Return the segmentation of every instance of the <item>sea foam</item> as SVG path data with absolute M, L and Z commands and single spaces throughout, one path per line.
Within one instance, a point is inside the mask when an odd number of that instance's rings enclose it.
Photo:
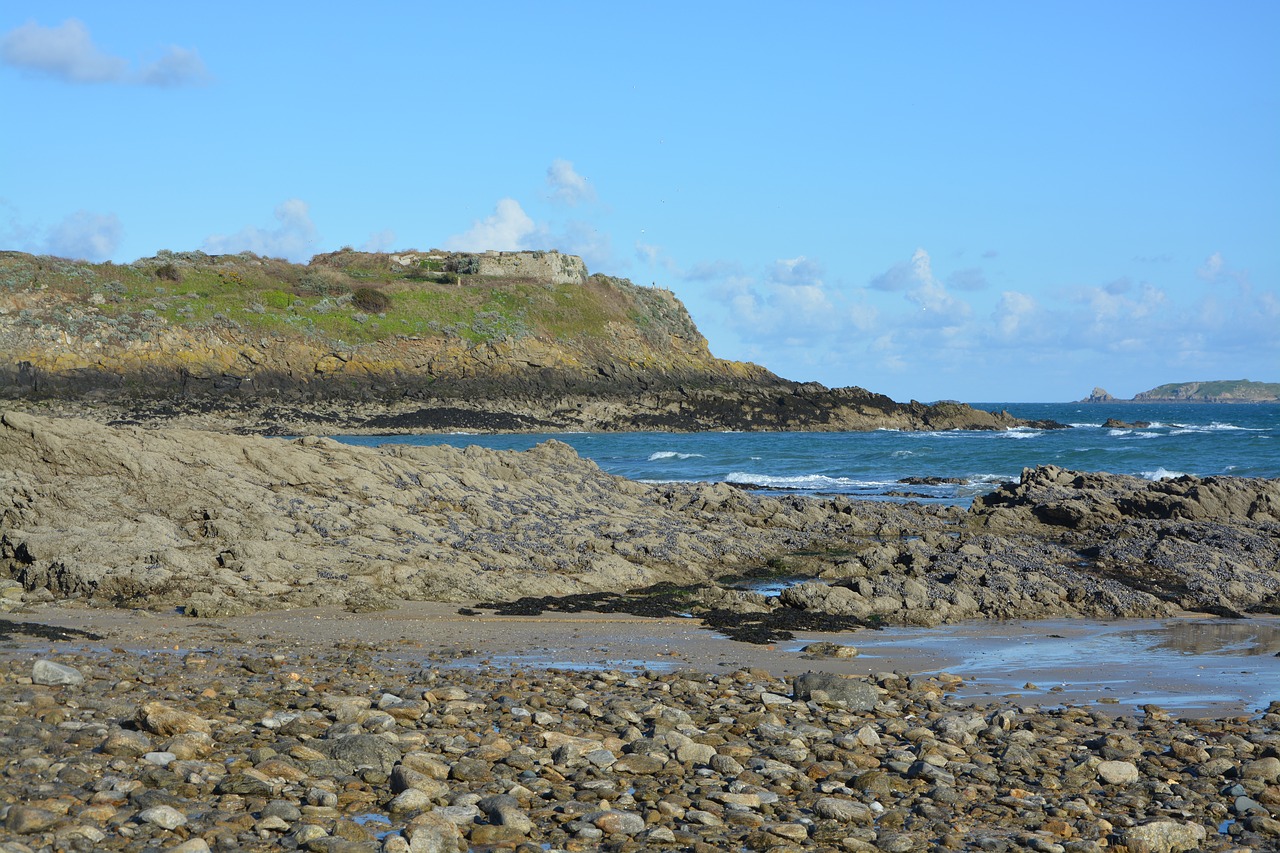
M 824 490 L 837 489 L 841 490 L 881 488 L 895 484 L 887 481 L 866 481 L 843 477 L 834 477 L 818 474 L 809 474 L 789 476 L 775 476 L 742 472 L 732 472 L 725 477 L 726 482 L 765 488 L 797 490 Z

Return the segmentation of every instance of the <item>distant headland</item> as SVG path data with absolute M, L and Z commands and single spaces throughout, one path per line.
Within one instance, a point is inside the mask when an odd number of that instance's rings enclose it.
M 582 258 L 553 251 L 490 252 L 408 251 L 386 254 L 343 249 L 297 264 L 247 252 L 231 255 L 165 251 L 129 264 L 98 264 L 0 250 L 0 403 L 39 411 L 136 424 L 182 423 L 235 431 L 317 434 L 349 433 L 755 430 L 1000 430 L 1022 426 L 1059 427 L 951 402 L 901 403 L 859 387 L 834 388 L 787 380 L 756 364 L 716 358 L 684 306 L 669 290 L 589 272 Z
M 1089 396 L 1079 402 L 1087 403 L 1120 402 L 1152 403 L 1195 402 L 1218 403 L 1257 403 L 1280 402 L 1280 383 L 1255 382 L 1246 379 L 1172 383 L 1161 385 L 1136 395 L 1128 400 L 1116 398 L 1100 387 L 1095 387 Z

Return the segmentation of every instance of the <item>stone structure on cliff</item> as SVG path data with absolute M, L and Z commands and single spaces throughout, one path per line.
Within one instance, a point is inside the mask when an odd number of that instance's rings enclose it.
M 589 276 L 587 268 L 581 257 L 561 253 L 557 251 L 517 251 L 511 252 L 489 251 L 483 253 L 447 252 L 433 249 L 426 253 L 408 252 L 388 256 L 391 262 L 405 268 L 421 266 L 489 278 L 530 279 L 557 284 L 585 284 Z

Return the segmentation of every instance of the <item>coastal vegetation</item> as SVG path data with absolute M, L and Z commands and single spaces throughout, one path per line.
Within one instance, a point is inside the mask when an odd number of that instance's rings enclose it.
M 760 365 L 716 358 L 684 306 L 670 291 L 588 271 L 580 258 L 555 252 L 453 253 L 436 250 L 387 254 L 342 249 L 299 264 L 246 252 L 232 255 L 164 251 L 129 264 L 93 263 L 0 251 L 0 399 L 93 406 L 79 413 L 104 419 L 146 420 L 231 409 L 219 428 L 328 433 L 342 431 L 414 432 L 459 429 L 518 430 L 1002 429 L 1026 424 L 1004 413 L 981 412 L 957 403 L 900 403 L 857 387 L 833 389 L 782 379 Z
M 371 343 L 401 336 L 456 338 L 472 343 L 541 336 L 583 341 L 605 338 L 609 323 L 623 323 L 650 331 L 650 337 L 696 334 L 689 316 L 663 291 L 648 293 L 624 279 L 593 275 L 584 285 L 434 271 L 438 260 L 405 266 L 388 261 L 388 256 L 347 250 L 318 257 L 306 265 L 244 253 L 229 255 L 166 252 L 130 264 L 94 263 L 0 251 L 0 293 L 20 300 L 19 319 L 26 324 L 54 323 L 75 329 L 92 326 L 95 335 L 123 334 L 162 325 L 239 331 L 247 335 L 299 336 L 340 346 Z

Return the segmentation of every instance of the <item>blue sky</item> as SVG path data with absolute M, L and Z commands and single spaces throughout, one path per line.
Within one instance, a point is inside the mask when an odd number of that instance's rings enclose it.
M 1121 397 L 1170 381 L 1227 378 L 1280 382 L 1280 3 L 1140 2 L 676 3 L 119 3 L 9 2 L 0 7 L 0 90 L 7 126 L 0 138 L 0 247 L 123 263 L 164 250 L 245 251 L 299 260 L 344 246 L 374 250 L 555 248 L 585 256 L 590 269 L 671 288 L 688 307 L 718 356 L 756 361 L 789 378 L 863 387 L 903 400 L 1042 401 L 1079 399 L 1099 384 Z

